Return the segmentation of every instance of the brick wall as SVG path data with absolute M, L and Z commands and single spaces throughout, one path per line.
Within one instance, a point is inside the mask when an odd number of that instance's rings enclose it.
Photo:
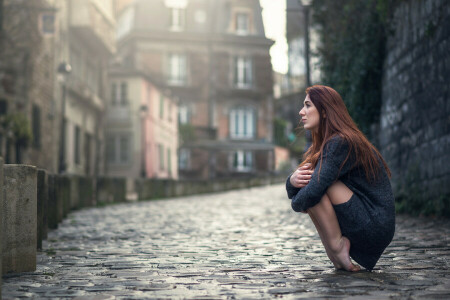
M 406 193 L 415 198 L 419 193 L 422 201 L 450 195 L 450 115 L 450 97 L 449 93 L 450 63 L 450 3 L 446 0 L 426 1 L 414 0 L 400 3 L 394 14 L 395 30 L 387 39 L 387 55 L 384 67 L 382 96 L 383 100 L 379 136 L 379 146 L 393 173 L 393 181 L 396 194 Z

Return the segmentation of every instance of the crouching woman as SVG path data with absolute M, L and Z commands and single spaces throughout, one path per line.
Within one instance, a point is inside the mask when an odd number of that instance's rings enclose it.
M 394 198 L 389 178 L 390 170 L 381 155 L 360 131 L 350 116 L 340 95 L 330 87 L 315 85 L 307 89 L 303 107 L 299 112 L 305 129 L 310 130 L 312 134 L 312 143 L 298 169 L 287 178 L 286 187 L 289 199 L 292 199 L 292 207 L 294 211 L 307 213 L 314 223 L 329 258 L 336 268 L 351 271 L 359 271 L 360 267 L 352 263 L 351 258 L 368 270 L 372 270 L 385 249 L 391 242 L 395 229 L 395 219 Z

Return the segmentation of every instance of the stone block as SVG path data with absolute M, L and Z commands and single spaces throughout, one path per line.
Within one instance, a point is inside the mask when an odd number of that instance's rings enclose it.
M 47 215 L 47 209 L 49 192 L 48 187 L 48 176 L 46 171 L 42 169 L 38 169 L 37 176 L 37 249 L 42 249 L 42 240 L 46 238 L 48 224 Z
M 46 214 L 47 215 L 48 227 L 50 229 L 56 229 L 58 226 L 58 213 L 60 209 L 59 209 L 58 205 L 60 205 L 56 196 L 55 185 L 56 178 L 58 175 L 53 174 L 49 174 L 48 177 L 48 204 Z
M 70 175 L 69 177 L 68 175 L 69 185 L 69 200 L 69 211 L 75 210 L 79 208 L 80 206 L 80 197 L 79 184 L 79 180 L 80 176 L 74 175 Z
M 57 219 L 58 223 L 62 222 L 62 221 L 67 215 L 70 211 L 70 178 L 64 175 L 59 175 L 55 177 L 54 185 L 55 183 L 55 196 L 58 203 L 57 208 L 58 208 L 57 215 Z
M 97 179 L 97 183 L 96 205 L 102 205 L 112 203 L 117 203 L 126 201 L 126 180 L 127 179 L 123 178 L 101 177 Z
M 2 224 L 3 222 L 2 261 L 2 275 L 13 271 L 14 273 L 21 272 L 33 271 L 36 269 L 37 227 L 37 171 L 36 167 L 23 165 L 4 165 L 4 197 L 2 205 L 3 217 Z
M 91 207 L 95 205 L 95 196 L 94 183 L 94 179 L 91 177 L 79 177 L 78 179 L 79 203 L 79 207 Z

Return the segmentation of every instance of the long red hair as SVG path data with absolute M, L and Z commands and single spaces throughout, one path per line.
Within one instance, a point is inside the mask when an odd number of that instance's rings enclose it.
M 349 153 L 340 168 L 344 165 L 352 153 L 356 159 L 355 164 L 362 167 L 369 182 L 374 181 L 378 176 L 381 166 L 380 159 L 390 178 L 391 173 L 386 163 L 379 152 L 368 140 L 358 128 L 353 120 L 350 116 L 346 107 L 339 93 L 333 89 L 329 87 L 321 85 L 315 85 L 306 89 L 306 93 L 318 111 L 320 119 L 317 132 L 311 132 L 312 136 L 312 144 L 304 155 L 303 160 L 300 166 L 310 163 L 314 169 L 320 160 L 319 173 L 321 168 L 324 146 L 332 137 L 339 136 L 345 140 L 349 146 Z

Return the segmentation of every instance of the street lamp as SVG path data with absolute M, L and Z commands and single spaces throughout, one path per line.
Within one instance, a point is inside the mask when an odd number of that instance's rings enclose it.
M 299 0 L 299 2 L 302 6 L 304 14 L 304 18 L 305 24 L 304 24 L 305 46 L 305 60 L 306 72 L 305 76 L 306 82 L 306 87 L 310 87 L 311 85 L 310 72 L 310 56 L 309 51 L 310 53 L 309 44 L 309 13 L 310 7 L 312 3 L 312 0 Z
M 65 147 L 64 139 L 65 129 L 65 124 L 64 120 L 65 114 L 66 91 L 66 83 L 67 75 L 71 74 L 72 69 L 69 63 L 63 62 L 59 64 L 57 71 L 61 77 L 62 85 L 62 93 L 61 116 L 60 130 L 59 151 L 59 164 L 58 173 L 60 174 L 64 172 L 66 168 L 64 157 Z
M 142 154 L 141 160 L 142 158 L 141 165 L 141 177 L 146 178 L 147 176 L 146 162 L 146 158 L 147 150 L 146 152 L 147 145 L 146 136 L 146 118 L 148 110 L 148 106 L 146 104 L 142 104 L 139 109 L 141 120 L 141 140 L 142 138 L 141 145 L 141 156 Z

